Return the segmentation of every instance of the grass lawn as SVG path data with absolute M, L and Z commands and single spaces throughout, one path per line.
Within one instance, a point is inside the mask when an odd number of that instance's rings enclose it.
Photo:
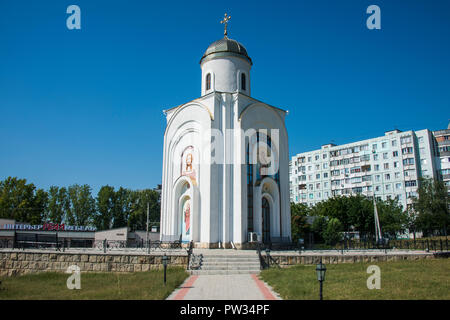
M 450 259 L 435 259 L 431 260 L 405 261 L 327 265 L 326 277 L 323 286 L 323 298 L 333 300 L 372 300 L 379 299 L 383 300 L 402 299 L 406 300 L 425 299 L 450 299 Z M 317 300 L 319 296 L 319 287 L 314 266 L 299 265 L 284 269 L 272 268 L 261 272 L 260 277 L 285 299 L 294 300 Z M 366 282 L 371 274 L 366 273 L 368 265 L 376 265 L 380 267 L 381 273 L 381 289 L 368 290 Z
M 181 268 L 168 268 L 166 285 L 163 284 L 163 271 L 158 270 L 146 272 L 124 273 L 81 273 L 81 290 L 69 290 L 66 285 L 66 281 L 70 274 L 49 272 L 45 273 L 31 274 L 14 277 L 5 277 L 1 279 L 2 283 L 0 289 L 0 300 L 9 299 L 38 299 L 51 300 L 55 299 L 59 300 L 78 299 L 141 299 L 160 300 L 164 299 L 188 277 L 187 272 Z

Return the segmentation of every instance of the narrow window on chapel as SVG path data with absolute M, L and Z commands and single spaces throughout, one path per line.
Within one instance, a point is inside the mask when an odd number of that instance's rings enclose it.
M 209 72 L 206 77 L 206 91 L 210 90 L 211 88 L 211 75 Z
M 245 91 L 246 89 L 246 77 L 244 73 L 242 73 L 241 76 L 241 89 Z

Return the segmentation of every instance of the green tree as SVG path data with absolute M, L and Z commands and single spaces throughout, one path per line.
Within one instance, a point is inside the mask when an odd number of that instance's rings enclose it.
M 35 193 L 34 202 L 33 204 L 34 210 L 31 210 L 30 214 L 28 218 L 28 222 L 32 224 L 39 224 L 43 222 L 45 216 L 48 209 L 49 202 L 48 193 L 42 189 L 38 189 Z
M 417 227 L 423 231 L 425 235 L 435 233 L 436 231 L 447 236 L 447 227 L 450 223 L 449 204 L 449 195 L 443 182 L 438 180 L 420 178 L 419 182 L 419 186 L 417 191 L 418 195 L 413 201 L 413 207 L 417 214 L 416 223 Z
M 113 224 L 113 211 L 115 204 L 115 192 L 113 187 L 106 185 L 107 186 L 102 186 L 97 195 L 96 204 L 97 212 L 94 219 L 94 224 L 98 230 L 106 230 L 112 228 Z
M 374 213 L 373 200 L 364 196 L 360 195 L 356 195 L 348 198 L 349 203 L 348 214 L 349 223 L 352 229 L 359 232 L 361 238 L 370 238 L 374 233 Z M 350 229 L 344 229 L 344 231 L 350 231 Z
M 132 191 L 121 187 L 116 191 L 114 200 L 112 213 L 113 219 L 113 228 L 125 227 L 128 223 L 128 219 L 130 214 L 133 207 L 133 202 Z
M 133 195 L 135 199 L 137 199 L 128 220 L 129 226 L 132 230 L 146 230 L 147 212 L 147 203 L 149 206 L 149 221 L 150 223 L 149 228 L 153 225 L 160 221 L 160 195 L 157 191 L 149 189 L 144 189 L 146 190 L 133 191 Z
M 325 231 L 327 227 L 327 222 L 328 218 L 324 216 L 316 216 L 312 224 L 311 229 L 314 232 L 316 241 L 319 241 L 324 240 L 323 237 Z
M 342 230 L 343 226 L 337 218 L 332 218 L 327 221 L 327 223 L 322 232 L 322 237 L 325 241 L 325 243 L 329 245 L 333 245 L 335 244 L 342 239 Z
M 67 216 L 67 222 L 71 225 L 82 226 L 91 225 L 94 221 L 95 205 L 95 201 L 91 194 L 91 189 L 89 185 L 83 185 L 81 186 L 76 184 L 68 187 L 68 192 L 70 201 L 70 205 L 68 209 Z
M 33 183 L 28 184 L 26 179 L 19 179 L 16 177 L 9 177 L 0 182 L 0 218 L 14 219 L 19 222 L 36 223 L 36 224 L 40 223 L 45 214 L 48 199 L 45 191 L 41 189 L 37 190 Z
M 59 223 L 64 222 L 66 217 L 66 213 L 69 209 L 70 201 L 67 189 L 63 187 L 61 188 L 54 186 L 50 186 L 48 193 L 48 207 L 46 215 L 44 220 L 48 222 Z
M 408 216 L 407 212 L 403 210 L 397 199 L 389 199 L 385 201 L 377 201 L 377 207 L 381 229 L 383 234 L 387 234 L 391 238 L 396 238 L 398 233 L 402 233 L 406 231 L 406 229 L 408 222 Z
M 310 226 L 307 222 L 307 217 L 309 212 L 309 208 L 306 204 L 298 203 L 291 203 L 291 233 L 293 242 L 297 242 L 298 238 L 305 238 L 305 236 L 310 230 Z

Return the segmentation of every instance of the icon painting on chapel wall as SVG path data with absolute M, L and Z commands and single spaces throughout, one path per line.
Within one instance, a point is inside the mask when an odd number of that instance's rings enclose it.
M 194 183 L 196 179 L 196 172 L 194 166 L 194 148 L 191 146 L 184 150 L 181 161 L 181 175 L 184 176 L 189 176 Z
M 184 222 L 184 233 L 187 237 L 190 233 L 190 201 L 189 199 L 185 202 L 183 210 Z

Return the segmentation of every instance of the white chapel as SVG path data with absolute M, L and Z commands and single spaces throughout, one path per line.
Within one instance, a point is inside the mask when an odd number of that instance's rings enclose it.
M 252 61 L 243 45 L 227 37 L 227 24 L 229 17 L 225 14 L 225 27 L 224 38 L 214 42 L 206 49 L 200 61 L 201 72 L 201 97 L 163 112 L 168 120 L 164 138 L 160 233 L 162 242 L 181 239 L 185 243 L 193 241 L 195 248 L 232 248 L 243 249 L 252 247 L 252 243 L 259 242 L 265 243 L 290 241 L 291 233 L 289 193 L 288 137 L 285 122 L 287 111 L 264 103 L 251 97 L 251 73 Z

